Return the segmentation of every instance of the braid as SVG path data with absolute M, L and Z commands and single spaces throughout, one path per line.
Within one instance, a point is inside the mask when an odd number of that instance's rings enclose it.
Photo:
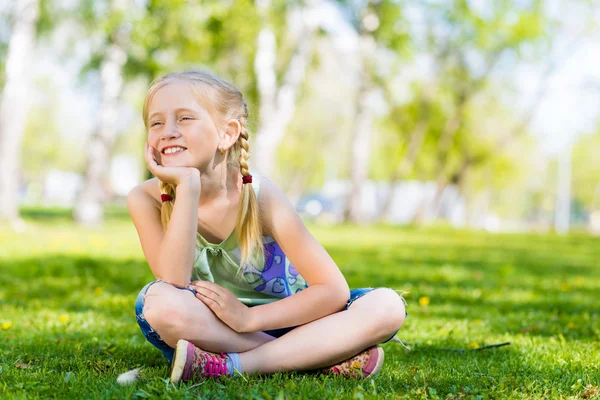
M 175 200 L 175 186 L 164 182 L 159 180 L 159 186 L 161 194 L 167 194 L 172 196 L 173 200 L 169 201 L 162 202 L 161 209 L 161 223 L 164 231 L 166 231 L 173 209 L 173 204 Z
M 264 264 L 264 251 L 262 239 L 262 232 L 258 207 L 258 202 L 251 182 L 242 185 L 242 193 L 238 215 L 238 221 L 236 229 L 241 250 L 241 267 L 239 272 L 243 274 L 245 265 L 249 262 L 254 261 L 256 266 L 260 269 Z M 245 177 L 250 175 L 248 160 L 250 155 L 248 139 L 249 135 L 247 127 L 247 112 L 246 103 L 243 102 L 244 110 L 243 114 L 238 118 L 241 125 L 241 131 L 238 140 L 236 144 L 239 149 L 239 166 L 241 175 Z
M 247 176 L 250 174 L 248 162 L 249 156 L 249 144 L 248 140 L 249 136 L 246 126 L 246 117 L 241 117 L 240 121 L 242 128 L 238 140 L 240 144 L 240 154 L 239 159 L 240 171 L 243 176 Z

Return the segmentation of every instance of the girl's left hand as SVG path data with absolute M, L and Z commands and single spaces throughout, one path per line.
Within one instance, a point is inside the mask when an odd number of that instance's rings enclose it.
M 238 300 L 229 290 L 215 283 L 207 281 L 193 281 L 188 285 L 197 292 L 196 297 L 212 310 L 217 317 L 235 331 L 239 333 L 247 332 L 247 327 L 249 323 L 249 308 Z

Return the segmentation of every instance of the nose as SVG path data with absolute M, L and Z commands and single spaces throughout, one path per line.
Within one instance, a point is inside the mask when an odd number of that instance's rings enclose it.
M 167 121 L 163 130 L 162 131 L 161 138 L 167 139 L 176 138 L 181 136 L 181 134 L 179 131 L 176 123 L 169 121 Z

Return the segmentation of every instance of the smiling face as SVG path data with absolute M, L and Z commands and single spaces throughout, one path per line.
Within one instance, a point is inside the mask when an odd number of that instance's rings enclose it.
M 219 132 L 211 115 L 199 102 L 191 88 L 185 82 L 171 82 L 160 88 L 155 92 L 148 106 L 148 143 L 155 148 L 155 156 L 160 165 L 167 166 L 177 166 L 194 167 L 204 170 L 214 157 L 219 143 Z

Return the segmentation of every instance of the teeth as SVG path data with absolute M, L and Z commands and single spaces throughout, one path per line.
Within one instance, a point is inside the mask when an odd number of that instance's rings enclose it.
M 178 147 L 171 147 L 173 148 L 168 148 L 163 152 L 166 154 L 171 154 L 179 152 L 185 150 L 184 148 Z

